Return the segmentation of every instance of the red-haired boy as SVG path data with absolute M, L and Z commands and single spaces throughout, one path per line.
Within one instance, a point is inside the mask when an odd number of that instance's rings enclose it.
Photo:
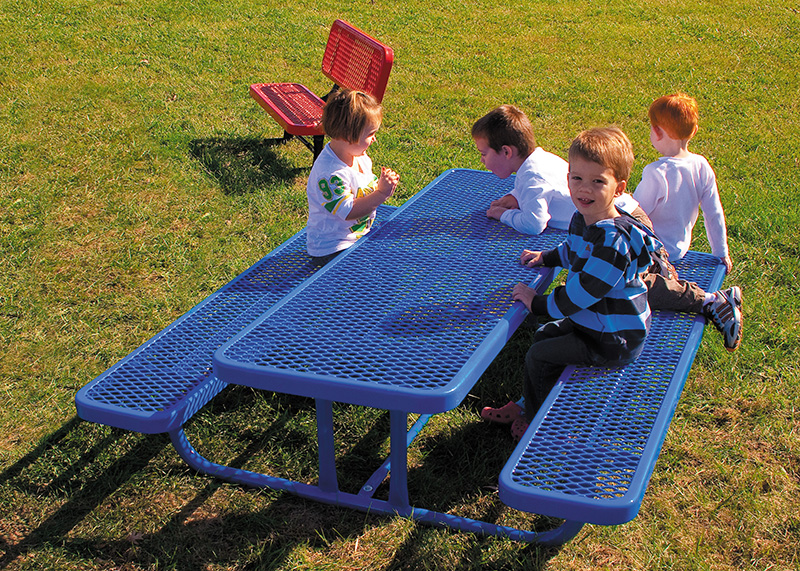
M 650 138 L 652 145 L 663 156 L 643 169 L 642 179 L 633 195 L 650 219 L 656 234 L 667 250 L 671 261 L 680 260 L 690 248 L 693 229 L 702 208 L 706 231 L 713 254 L 721 259 L 729 272 L 732 267 L 727 241 L 726 222 L 717 187 L 715 173 L 704 156 L 689 152 L 688 144 L 698 130 L 698 109 L 696 100 L 681 92 L 657 98 L 649 107 L 649 116 L 651 125 Z M 674 301 L 676 297 L 674 287 L 682 289 L 684 302 L 689 306 L 676 308 L 704 314 L 723 335 L 725 347 L 729 350 L 737 349 L 742 339 L 742 293 L 738 286 L 708 294 L 694 284 L 674 280 L 665 283 L 659 275 L 649 274 L 647 279 L 661 283 L 647 283 L 652 307 L 666 308 L 664 304 L 651 300 L 666 288 L 674 289 L 666 296 Z

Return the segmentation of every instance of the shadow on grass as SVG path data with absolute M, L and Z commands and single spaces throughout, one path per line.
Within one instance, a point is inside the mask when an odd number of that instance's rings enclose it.
M 409 470 L 409 494 L 413 504 L 486 522 L 538 532 L 547 531 L 559 526 L 563 520 L 521 512 L 507 506 L 500 501 L 497 491 L 499 475 L 514 446 L 508 426 L 483 422 L 475 412 L 475 421 L 460 426 L 454 430 L 439 430 L 429 436 L 423 431 L 417 444 L 424 454 L 424 463 Z M 488 569 L 505 568 L 536 570 L 543 568 L 547 561 L 559 553 L 560 547 L 547 547 L 519 542 L 514 554 L 524 558 L 526 564 L 520 567 L 518 561 L 487 561 L 482 552 L 496 537 L 477 537 L 459 557 L 466 562 L 474 562 L 474 568 Z M 423 543 L 413 538 L 427 528 L 420 526 L 396 554 L 394 560 L 399 566 L 401 562 L 416 560 L 420 569 L 428 555 Z
M 0 569 L 4 568 L 17 559 L 45 545 L 57 544 L 75 527 L 125 482 L 149 463 L 169 442 L 165 435 L 147 435 L 100 473 L 84 481 L 76 492 L 67 494 L 68 499 L 36 528 L 20 540 L 13 544 L 5 539 L 0 540 Z M 69 440 L 74 437 L 82 423 L 76 416 L 50 436 L 46 438 L 32 451 L 6 470 L 0 476 L 0 485 L 13 487 L 29 495 L 47 497 L 64 496 L 63 489 L 69 489 L 74 484 L 73 480 L 127 432 L 113 428 L 111 433 L 97 442 L 87 450 L 58 477 L 47 482 L 45 486 L 36 485 L 35 480 L 26 478 L 26 472 L 35 464 L 42 461 L 48 453 L 62 444 L 69 448 Z
M 190 142 L 189 151 L 219 183 L 225 193 L 231 195 L 243 195 L 268 185 L 283 182 L 288 182 L 309 169 L 295 167 L 276 153 L 273 148 L 286 142 L 284 138 L 267 139 L 248 137 L 211 138 L 197 139 Z
M 342 547 L 336 544 L 362 537 L 388 518 L 322 504 L 280 492 L 242 488 L 248 494 L 258 494 L 264 509 L 229 504 L 220 515 L 214 492 L 233 485 L 192 471 L 178 460 L 158 477 L 193 482 L 193 496 L 176 507 L 171 503 L 162 507 L 154 497 L 150 518 L 161 527 L 155 531 L 110 540 L 107 533 L 90 531 L 116 510 L 118 501 L 133 506 L 138 498 L 116 497 L 125 483 L 154 477 L 149 465 L 169 444 L 167 435 L 144 435 L 99 426 L 74 418 L 0 475 L 0 485 L 15 491 L 49 515 L 27 534 L 13 533 L 0 541 L 0 569 L 57 551 L 74 562 L 91 562 L 114 568 L 145 567 L 190 570 L 221 564 L 250 569 L 284 569 L 300 545 L 335 555 Z M 490 491 L 511 446 L 508 435 L 476 421 L 454 431 L 420 437 L 425 461 L 409 473 L 411 503 L 444 512 L 468 510 L 467 516 L 496 522 L 510 511 Z M 458 568 L 539 570 L 557 553 L 558 549 L 523 545 L 504 554 L 498 560 L 487 562 L 484 553 L 494 539 L 476 536 L 452 554 L 444 530 L 416 525 L 397 547 L 388 569 L 427 569 L 434 549 L 446 560 L 459 559 Z M 295 446 L 314 446 L 313 438 L 293 428 L 292 419 L 310 404 L 307 400 L 284 396 L 280 403 L 283 413 L 260 430 L 247 429 L 238 434 L 239 453 L 226 464 L 241 468 L 275 441 Z M 348 435 L 350 448 L 337 461 L 344 489 L 355 485 L 381 462 L 389 426 L 388 413 L 382 413 L 359 435 Z M 220 407 L 240 405 L 245 392 L 234 392 L 214 405 Z M 535 528 L 552 527 L 552 520 L 520 514 L 526 522 L 534 522 Z M 168 520 L 158 517 L 166 511 L 170 514 Z M 142 499 L 146 499 L 147 490 L 141 490 Z

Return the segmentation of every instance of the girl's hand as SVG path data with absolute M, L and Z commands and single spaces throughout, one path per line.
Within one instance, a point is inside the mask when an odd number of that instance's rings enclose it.
M 537 251 L 523 250 L 521 257 L 521 263 L 529 267 L 540 265 L 543 263 L 542 255 L 542 251 Z
M 376 190 L 388 198 L 393 195 L 399 182 L 399 175 L 391 169 L 386 167 L 381 167 L 381 173 L 376 186 Z

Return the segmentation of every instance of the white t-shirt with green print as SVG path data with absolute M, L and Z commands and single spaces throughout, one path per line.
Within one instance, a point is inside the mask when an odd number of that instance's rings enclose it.
M 350 167 L 340 160 L 327 144 L 314 163 L 307 184 L 307 194 L 309 213 L 306 232 L 308 253 L 313 256 L 324 256 L 348 248 L 369 230 L 375 217 L 375 212 L 357 220 L 346 220 L 356 198 L 370 193 L 374 190 L 377 179 L 372 171 L 372 161 L 366 154 L 355 158 L 354 166 Z

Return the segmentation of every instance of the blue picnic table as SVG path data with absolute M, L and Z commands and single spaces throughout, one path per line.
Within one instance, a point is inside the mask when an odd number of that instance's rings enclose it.
M 514 284 L 523 281 L 543 293 L 557 274 L 553 268 L 526 268 L 518 262 L 522 249 L 551 249 L 564 239 L 565 232 L 549 230 L 538 236 L 523 235 L 485 216 L 487 204 L 513 188 L 513 177 L 503 181 L 486 171 L 458 169 L 446 171 L 398 209 L 383 212 L 383 222 L 365 238 L 320 269 L 302 251 L 302 233 L 206 300 L 85 387 L 75 397 L 81 418 L 143 432 L 168 432 L 179 455 L 196 470 L 233 482 L 282 490 L 315 500 L 379 514 L 406 516 L 425 523 L 543 543 L 561 543 L 573 537 L 584 523 L 619 524 L 636 516 L 704 328 L 703 317 L 655 311 L 654 320 L 658 333 L 649 337 L 647 358 L 637 360 L 638 366 L 611 371 L 568 369 L 515 451 L 499 479 L 500 499 L 516 509 L 564 518 L 562 526 L 538 533 L 412 506 L 407 485 L 407 449 L 433 414 L 457 408 L 523 320 L 528 312 L 509 297 Z M 198 454 L 184 432 L 184 424 L 228 383 L 316 399 L 319 481 L 310 484 L 222 465 Z M 390 411 L 390 455 L 354 494 L 338 489 L 332 402 L 346 402 Z M 711 255 L 692 253 L 677 269 L 707 289 L 720 286 L 725 269 Z M 377 498 L 375 492 L 390 473 L 388 498 Z
M 538 236 L 526 236 L 485 217 L 488 203 L 511 189 L 511 181 L 501 181 L 489 173 L 466 170 L 447 171 L 397 210 L 378 231 L 361 241 L 291 293 L 214 354 L 214 373 L 226 382 L 316 399 L 319 454 L 319 486 L 299 488 L 295 481 L 280 486 L 321 501 L 377 513 L 398 514 L 453 527 L 513 535 L 513 529 L 410 506 L 407 488 L 407 446 L 432 415 L 458 406 L 508 340 L 526 314 L 523 305 L 511 301 L 512 285 L 523 281 L 543 293 L 554 277 L 554 268 L 527 268 L 519 263 L 519 254 L 525 247 L 552 248 L 563 240 L 564 232 L 548 231 Z M 365 484 L 357 495 L 338 489 L 335 464 L 332 401 L 390 410 L 391 457 Z M 377 499 L 372 495 L 391 469 L 389 500 Z M 261 476 L 238 474 L 235 480 L 260 486 Z M 407 422 L 409 413 L 421 414 L 409 432 Z

